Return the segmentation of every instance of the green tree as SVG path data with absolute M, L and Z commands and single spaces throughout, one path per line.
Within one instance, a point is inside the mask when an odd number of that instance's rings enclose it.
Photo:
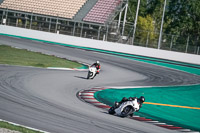
M 142 17 L 147 17 L 145 16 L 149 15 L 153 18 L 154 24 L 154 30 L 158 32 L 160 29 L 160 27 L 162 16 L 164 4 L 164 0 L 141 0 L 140 3 L 139 16 Z M 134 20 L 131 18 L 135 18 L 136 11 L 137 7 L 137 4 L 138 0 L 131 0 L 129 1 L 129 5 L 130 13 L 129 11 L 127 17 L 129 22 L 133 22 L 134 24 Z
M 154 31 L 155 26 L 154 25 L 153 18 L 149 15 L 145 16 L 147 17 L 143 17 L 139 16 L 137 26 L 136 37 L 141 39 L 138 40 L 140 40 L 139 43 L 146 44 L 147 38 L 150 41 L 154 40 L 156 37 L 156 36 L 153 31 Z
M 155 30 L 156 32 L 156 21 L 154 20 L 158 19 L 159 16 L 160 18 L 160 15 L 158 15 L 155 13 L 158 17 L 154 17 L 153 19 L 153 12 L 156 12 L 153 10 L 155 5 L 151 5 L 152 1 L 156 1 L 154 0 L 140 0 L 140 6 L 139 10 L 137 26 L 135 36 L 136 39 L 134 40 L 140 45 L 146 45 L 148 39 L 150 41 L 147 43 L 153 42 L 157 36 L 154 32 Z M 134 23 L 134 19 L 132 18 L 135 18 L 137 8 L 138 0 L 129 0 L 129 11 L 127 15 L 128 21 L 129 22 Z M 160 7 L 157 7 L 157 9 L 160 9 Z M 162 1 L 164 0 L 159 0 Z
M 131 18 L 135 18 L 137 8 L 138 0 L 129 0 L 129 11 L 127 15 L 129 17 L 127 17 L 129 22 L 133 22 L 135 21 Z M 147 4 L 147 0 L 140 0 L 140 3 L 139 16 L 145 17 L 146 16 Z
M 192 35 L 193 36 L 199 36 L 200 34 L 200 1 L 198 0 L 171 0 L 169 3 L 169 9 L 167 15 L 167 19 L 171 21 L 170 22 L 167 28 L 167 32 L 172 34 L 176 34 L 184 36 Z
M 145 16 L 147 17 L 143 17 L 139 16 L 137 28 L 144 31 L 154 31 L 154 27 L 153 18 L 149 15 Z
M 146 14 L 147 12 L 147 14 L 152 16 L 155 23 L 155 31 L 158 32 L 159 32 L 161 24 L 162 17 L 164 6 L 164 0 L 148 0 L 147 9 Z

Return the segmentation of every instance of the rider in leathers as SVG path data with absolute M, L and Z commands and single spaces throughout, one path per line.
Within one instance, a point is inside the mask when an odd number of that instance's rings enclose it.
M 125 96 L 120 102 L 116 102 L 115 104 L 115 108 L 119 107 L 123 102 L 130 101 L 136 101 L 133 103 L 137 104 L 135 106 L 135 108 L 136 106 L 135 111 L 138 112 L 140 108 L 141 108 L 143 103 L 145 100 L 144 96 L 139 97 L 141 98 L 133 97 L 129 97 L 128 100 Z
M 95 66 L 97 70 L 96 74 L 99 74 L 101 66 L 100 67 L 100 63 L 101 62 L 97 61 L 92 65 L 90 66 Z

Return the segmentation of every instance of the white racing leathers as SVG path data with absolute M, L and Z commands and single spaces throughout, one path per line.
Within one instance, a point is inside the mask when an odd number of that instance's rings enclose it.
M 124 102 L 118 107 L 113 110 L 114 111 L 116 115 L 123 117 L 126 117 L 130 115 L 131 117 L 135 111 L 139 111 L 140 107 L 140 106 L 137 101 L 137 99 L 133 99 L 135 100 L 129 100 L 125 102 Z
M 87 78 L 88 79 L 92 79 L 96 76 L 97 70 L 98 69 L 94 66 L 90 66 L 92 67 L 89 67 Z

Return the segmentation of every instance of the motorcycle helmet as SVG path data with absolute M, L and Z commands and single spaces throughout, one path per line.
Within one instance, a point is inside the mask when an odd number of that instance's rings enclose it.
M 95 62 L 98 64 L 101 62 L 97 61 Z
M 139 99 L 140 103 L 143 103 L 145 101 L 145 97 L 143 96 L 142 95 Z

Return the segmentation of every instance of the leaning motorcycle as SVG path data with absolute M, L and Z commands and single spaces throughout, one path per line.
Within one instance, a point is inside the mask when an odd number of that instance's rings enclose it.
M 90 66 L 92 67 L 89 67 L 88 72 L 87 79 L 92 79 L 96 76 L 97 70 L 98 69 L 94 66 Z
M 133 100 L 129 100 L 129 101 L 124 102 L 120 105 L 119 106 L 115 104 L 115 105 L 111 107 L 108 111 L 108 113 L 113 115 L 116 114 L 118 116 L 122 117 L 133 116 L 133 113 L 140 108 L 139 107 L 137 104 L 134 103 L 137 101 Z

